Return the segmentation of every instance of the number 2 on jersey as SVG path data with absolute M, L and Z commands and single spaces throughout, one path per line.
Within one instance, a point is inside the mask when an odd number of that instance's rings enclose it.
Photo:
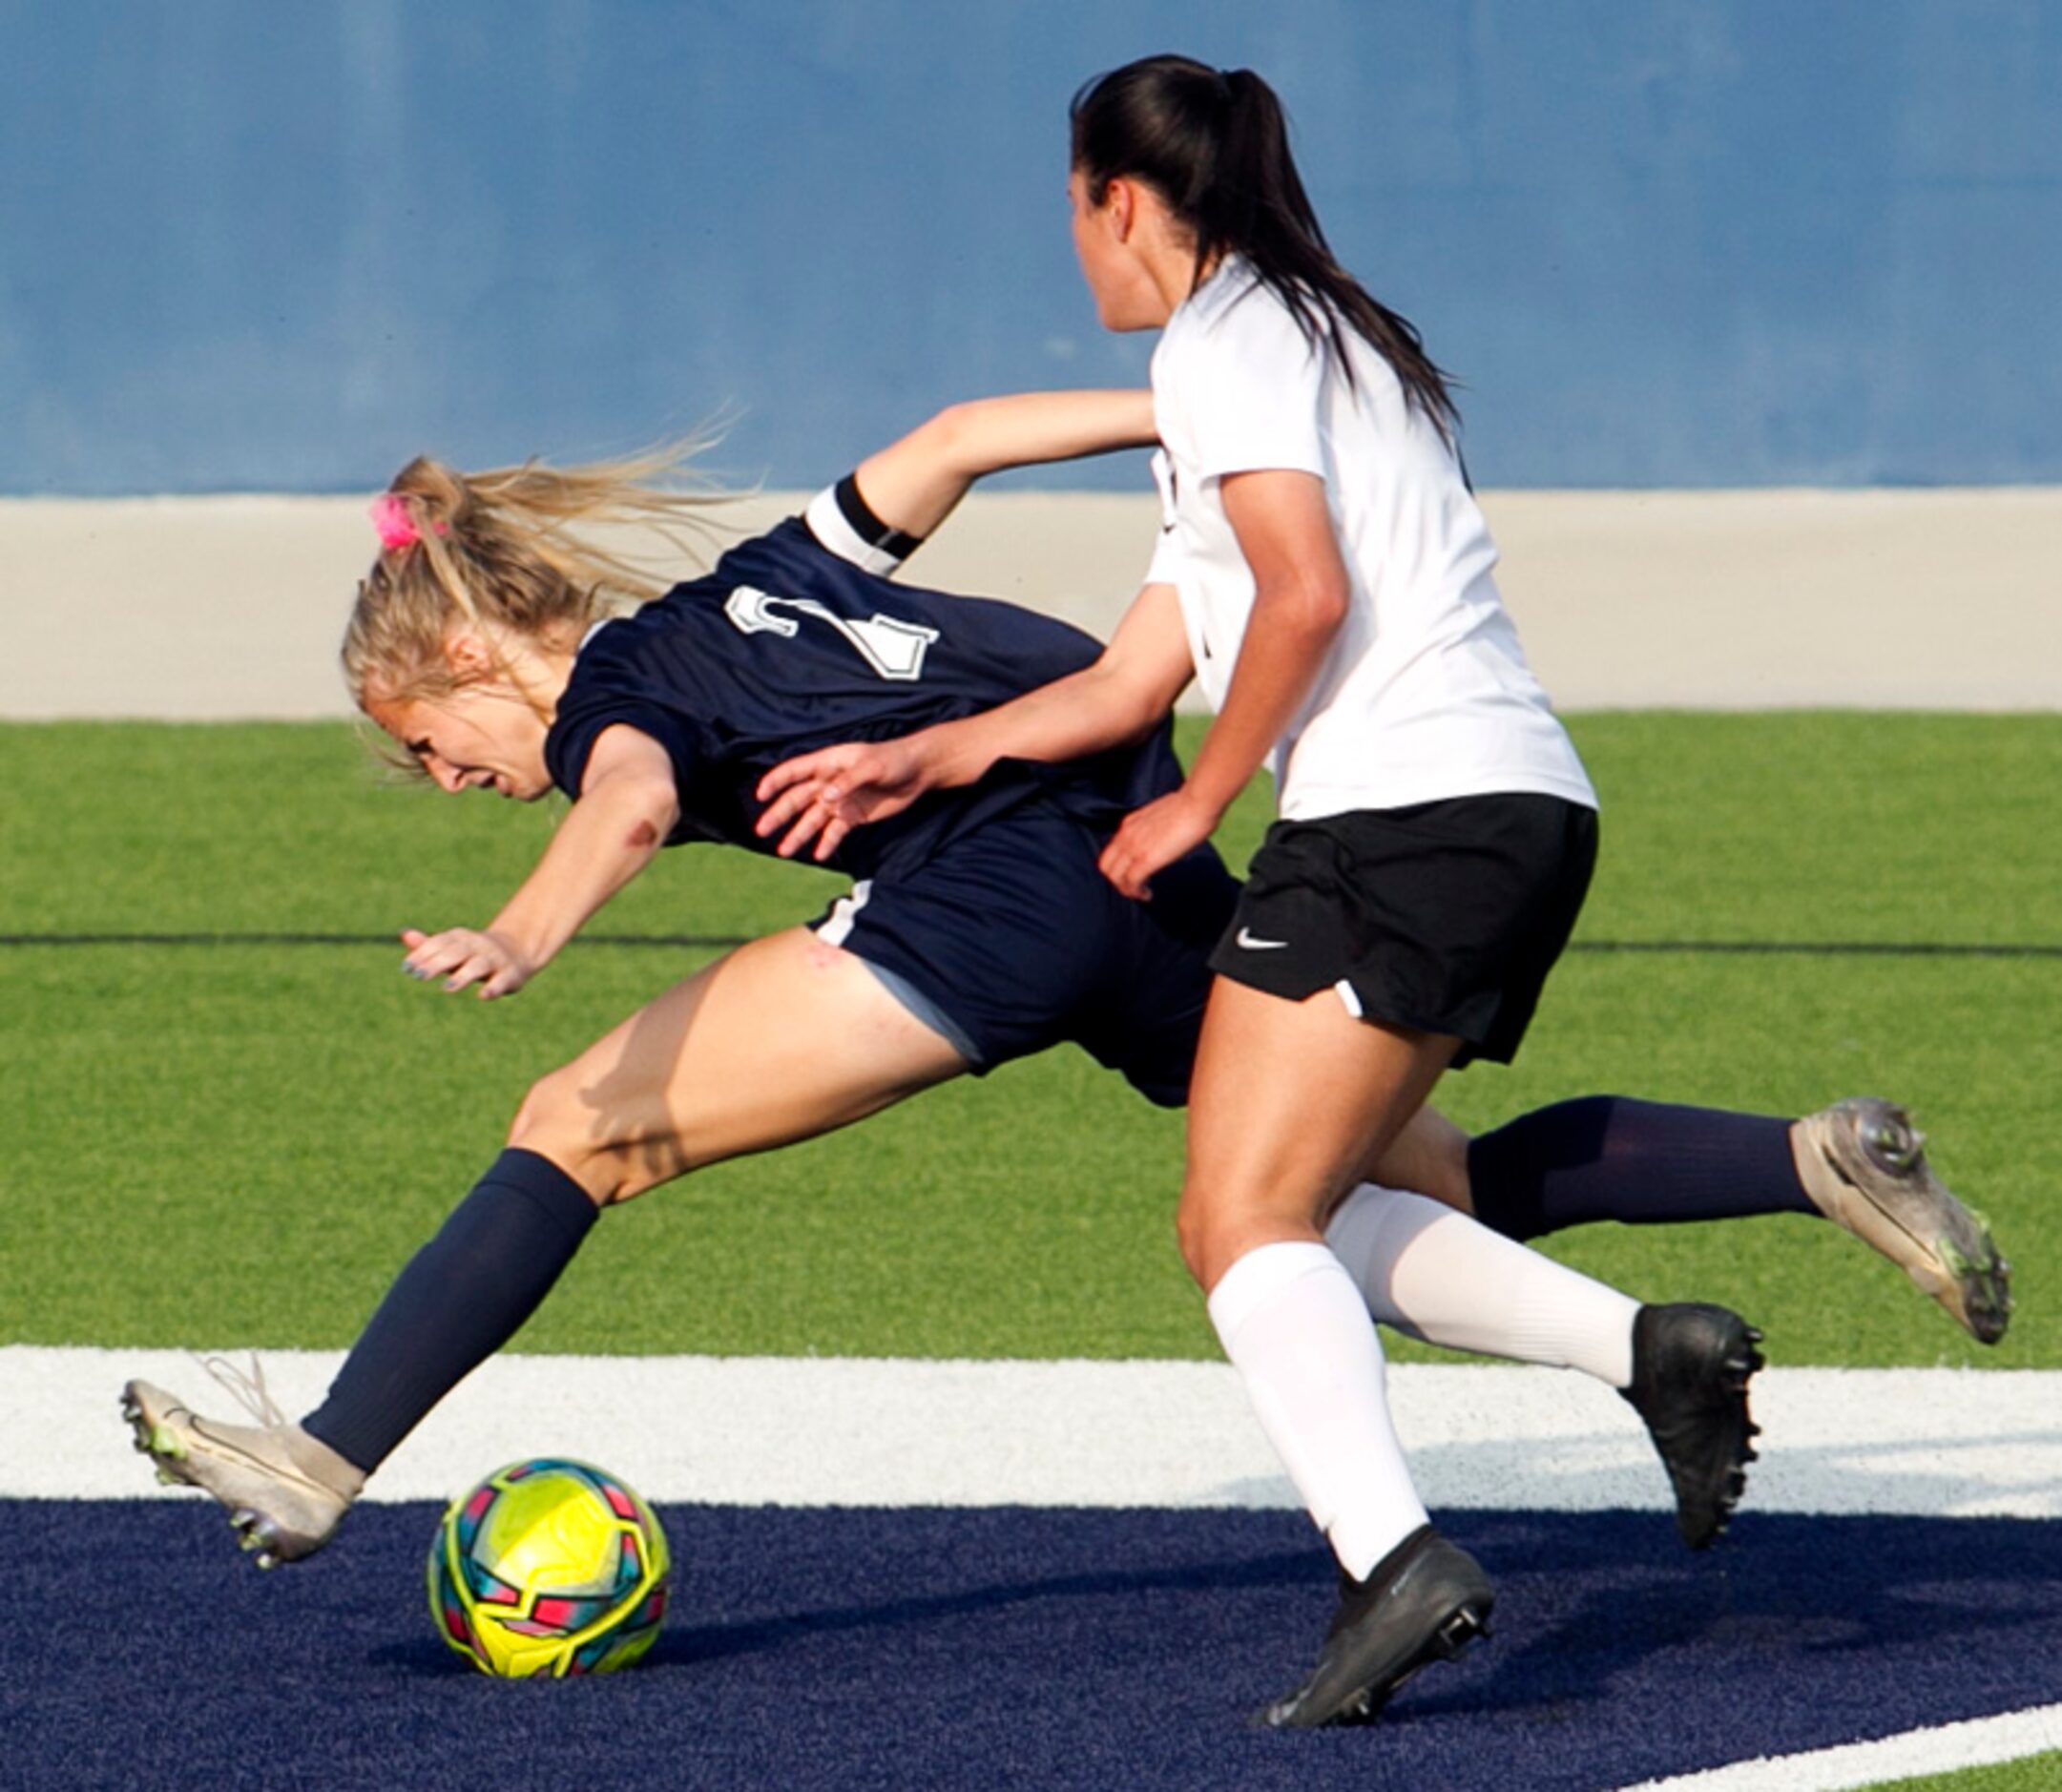
M 775 596 L 749 585 L 734 588 L 724 606 L 726 615 L 741 634 L 769 632 L 789 639 L 797 636 L 800 626 L 795 615 L 776 614 L 775 606 L 824 621 L 844 637 L 881 678 L 893 681 L 918 681 L 927 647 L 940 636 L 937 630 L 878 614 L 864 621 L 843 617 L 812 599 Z

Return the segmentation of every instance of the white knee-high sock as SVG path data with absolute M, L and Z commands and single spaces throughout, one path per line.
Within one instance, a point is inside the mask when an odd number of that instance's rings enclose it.
M 1633 1326 L 1640 1302 L 1484 1227 L 1468 1217 L 1424 1197 L 1364 1184 L 1350 1194 L 1326 1229 L 1326 1240 L 1362 1294 L 1375 1319 L 1413 1336 L 1446 1346 L 1538 1364 L 1576 1367 L 1620 1389 L 1632 1382 Z
M 1387 1409 L 1384 1355 L 1366 1303 L 1332 1251 L 1314 1241 L 1282 1241 L 1260 1246 L 1237 1260 L 1209 1296 L 1208 1312 L 1228 1357 L 1240 1375 L 1261 1424 L 1317 1524 L 1326 1533 L 1343 1567 L 1359 1579 L 1428 1517 L 1413 1488 Z

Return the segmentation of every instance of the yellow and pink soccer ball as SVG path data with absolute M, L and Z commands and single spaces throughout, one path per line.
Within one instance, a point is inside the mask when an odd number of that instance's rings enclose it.
M 667 1602 L 671 1564 L 666 1536 L 651 1508 L 618 1477 L 585 1463 L 540 1457 L 501 1468 L 451 1503 L 439 1526 L 427 1559 L 427 1587 L 432 1616 L 447 1644 L 487 1674 L 509 1677 L 563 1677 L 611 1672 L 631 1665 L 646 1653 L 658 1634 Z

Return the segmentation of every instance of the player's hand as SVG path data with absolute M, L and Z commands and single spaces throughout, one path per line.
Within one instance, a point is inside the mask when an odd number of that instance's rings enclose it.
M 854 827 L 903 812 L 929 788 L 925 756 L 907 739 L 884 741 L 845 743 L 792 758 L 765 773 L 756 789 L 759 800 L 769 804 L 756 823 L 756 832 L 761 839 L 786 829 L 776 849 L 781 857 L 793 857 L 814 839 L 814 860 L 826 861 Z
M 523 958 L 507 940 L 490 931 L 453 927 L 431 935 L 413 928 L 401 931 L 400 938 L 408 948 L 403 967 L 405 973 L 426 982 L 442 977 L 445 990 L 454 992 L 477 984 L 482 1000 L 515 993 L 533 976 L 537 968 Z
M 1121 893 L 1135 900 L 1151 900 L 1150 880 L 1156 873 L 1208 839 L 1220 817 L 1184 786 L 1130 813 L 1101 853 L 1097 866 Z

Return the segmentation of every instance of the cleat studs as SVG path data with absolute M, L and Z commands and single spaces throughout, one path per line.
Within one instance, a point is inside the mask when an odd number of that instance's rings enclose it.
M 1450 1661 L 1456 1659 L 1477 1639 L 1486 1638 L 1489 1634 L 1487 1619 L 1472 1608 L 1465 1606 L 1450 1616 L 1435 1633 L 1433 1648 L 1440 1658 Z

